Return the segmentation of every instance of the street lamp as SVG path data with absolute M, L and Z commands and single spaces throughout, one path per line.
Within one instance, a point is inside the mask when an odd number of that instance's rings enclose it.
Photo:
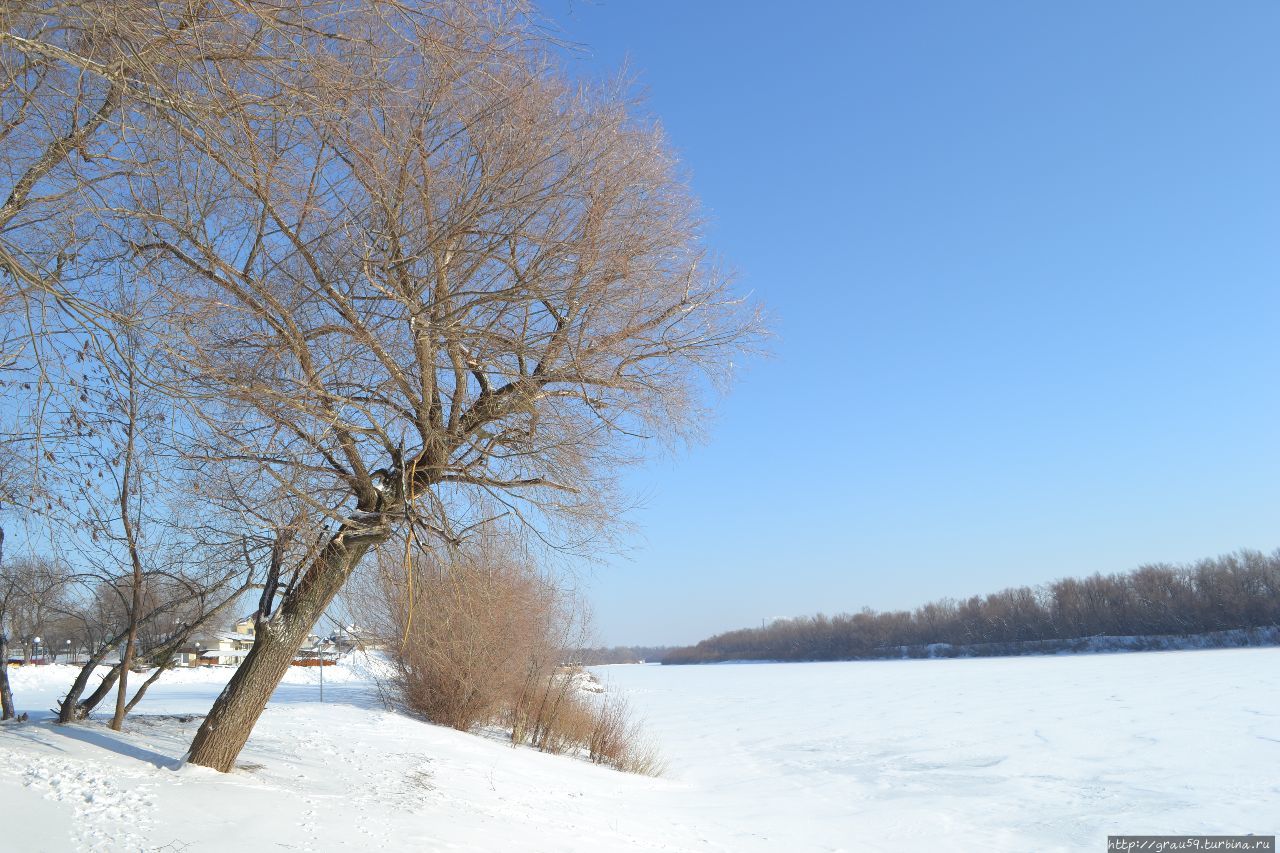
M 70 659 L 71 651 L 71 640 L 67 639 L 65 642 L 66 648 L 66 657 Z
M 41 637 L 35 636 L 33 639 L 33 664 L 38 662 L 41 641 Z

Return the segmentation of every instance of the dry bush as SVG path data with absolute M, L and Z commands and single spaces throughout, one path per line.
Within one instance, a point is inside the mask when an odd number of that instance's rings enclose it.
M 594 722 L 588 744 L 590 761 L 609 766 L 622 771 L 652 776 L 661 775 L 665 768 L 665 763 L 661 758 L 655 746 L 643 737 L 638 723 L 625 699 L 606 696 L 593 713 Z
M 524 683 L 511 705 L 505 724 L 510 728 L 512 744 L 528 743 L 542 750 L 557 753 L 566 751 L 573 737 L 566 739 L 563 734 L 582 727 L 574 724 L 575 708 L 572 702 L 573 681 L 562 668 L 553 665 L 548 668 L 543 661 L 531 656 Z
M 535 717 L 535 725 L 531 731 L 530 744 L 541 750 L 555 754 L 574 753 L 585 750 L 585 746 L 589 741 L 595 722 L 592 709 L 580 697 L 564 694 L 554 706 L 548 706 Z
M 556 662 L 555 634 L 557 621 L 565 618 L 564 595 L 519 554 L 490 542 L 469 553 L 456 553 L 445 558 L 412 560 L 408 571 L 393 554 L 384 555 L 384 593 L 391 609 L 389 642 L 396 651 L 397 687 L 406 706 L 433 721 L 465 731 L 498 720 L 526 690 L 531 670 L 536 674 Z
M 526 744 L 545 752 L 576 755 L 623 771 L 657 775 L 663 766 L 655 750 L 644 741 L 624 701 L 607 697 L 598 700 L 585 694 L 579 683 L 584 671 L 570 659 L 583 644 L 586 620 L 578 599 L 538 571 L 528 556 L 509 540 L 491 536 L 464 551 L 416 555 L 406 563 L 403 549 L 386 549 L 379 557 L 378 581 L 350 608 L 383 636 L 397 673 L 389 689 L 398 704 L 436 723 L 467 731 L 491 724 L 506 727 L 513 745 Z
M 622 771 L 654 776 L 661 775 L 665 768 L 665 763 L 654 746 L 643 737 L 639 722 L 635 719 L 625 699 L 607 695 L 597 700 L 584 696 L 573 680 L 574 673 L 562 671 L 547 683 L 556 685 L 550 693 L 558 697 L 557 703 L 544 705 L 528 728 L 528 742 L 540 750 L 557 754 L 579 754 L 596 764 L 602 764 Z

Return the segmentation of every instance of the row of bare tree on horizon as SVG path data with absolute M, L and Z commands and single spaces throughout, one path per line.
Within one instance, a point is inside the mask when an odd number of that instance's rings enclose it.
M 721 633 L 690 647 L 667 650 L 660 659 L 667 664 L 702 663 L 732 660 L 832 660 L 941 655 L 998 655 L 1072 648 L 1068 643 L 1088 638 L 1181 636 L 1280 626 L 1280 550 L 1268 554 L 1250 549 L 1185 565 L 1149 564 L 1130 572 L 1063 579 L 1041 585 L 1009 588 L 984 596 L 936 600 L 912 610 L 809 616 L 776 620 L 765 626 Z M 1251 642 L 1249 634 L 1221 638 L 1220 643 Z

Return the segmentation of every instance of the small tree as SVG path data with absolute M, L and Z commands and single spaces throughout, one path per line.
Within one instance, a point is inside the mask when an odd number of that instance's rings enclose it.
M 9 644 L 7 629 L 9 604 L 10 597 L 14 591 L 8 581 L 4 559 L 4 529 L 0 525 L 0 719 L 7 720 L 16 717 L 11 688 L 8 676 Z
M 27 487 L 21 474 L 23 469 L 21 461 L 6 444 L 0 442 L 0 719 L 10 719 L 15 716 L 11 688 L 8 677 L 10 615 L 22 588 L 15 568 L 6 563 L 5 544 L 4 514 Z
M 23 638 L 27 660 L 31 660 L 33 638 L 49 639 L 46 629 L 63 606 L 71 573 L 65 565 L 57 561 L 36 557 L 6 558 L 3 552 L 4 536 L 0 529 L 0 648 L 4 663 L 0 679 L 0 698 L 3 702 L 3 720 L 14 717 L 14 707 L 7 673 L 10 636 Z

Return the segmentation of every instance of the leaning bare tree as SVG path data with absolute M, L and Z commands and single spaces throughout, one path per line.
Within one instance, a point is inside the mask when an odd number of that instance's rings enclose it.
M 136 252 L 158 287 L 173 292 L 175 324 L 186 336 L 171 353 L 186 387 L 200 390 L 203 416 L 218 428 L 221 459 L 252 459 L 330 520 L 322 545 L 263 611 L 255 646 L 215 704 L 192 744 L 191 761 L 227 771 L 305 637 L 367 550 L 401 528 L 416 535 L 458 539 L 493 505 L 544 535 L 575 535 L 607 520 L 612 474 L 652 436 L 686 435 L 698 425 L 704 384 L 725 371 L 757 328 L 755 316 L 730 294 L 725 277 L 701 245 L 695 204 L 656 125 L 634 115 L 620 88 L 585 86 L 565 78 L 519 7 L 502 2 L 371 3 L 328 17 L 313 3 L 262 39 L 262 51 L 287 50 L 294 59 L 210 99 L 215 108 L 196 116 L 158 111 L 155 120 L 169 126 L 142 143 L 169 146 L 170 172 L 136 181 Z
M 456 542 L 497 515 L 559 547 L 584 547 L 614 516 L 614 473 L 655 438 L 688 437 L 703 419 L 699 401 L 759 331 L 756 315 L 732 295 L 725 276 L 701 244 L 696 204 L 656 123 L 636 114 L 622 86 L 584 85 L 567 78 L 520 0 L 181 0 L 20 0 L 2 13 L 3 105 L 22 132 L 0 158 L 11 187 L 0 211 L 0 267 L 8 290 L 92 326 L 109 301 L 96 295 L 109 271 L 168 301 L 159 376 L 150 377 L 207 439 L 187 449 L 194 464 L 258 479 L 294 507 L 278 518 L 255 646 L 215 704 L 191 747 L 191 761 L 227 771 L 309 630 L 367 551 L 395 534 Z

